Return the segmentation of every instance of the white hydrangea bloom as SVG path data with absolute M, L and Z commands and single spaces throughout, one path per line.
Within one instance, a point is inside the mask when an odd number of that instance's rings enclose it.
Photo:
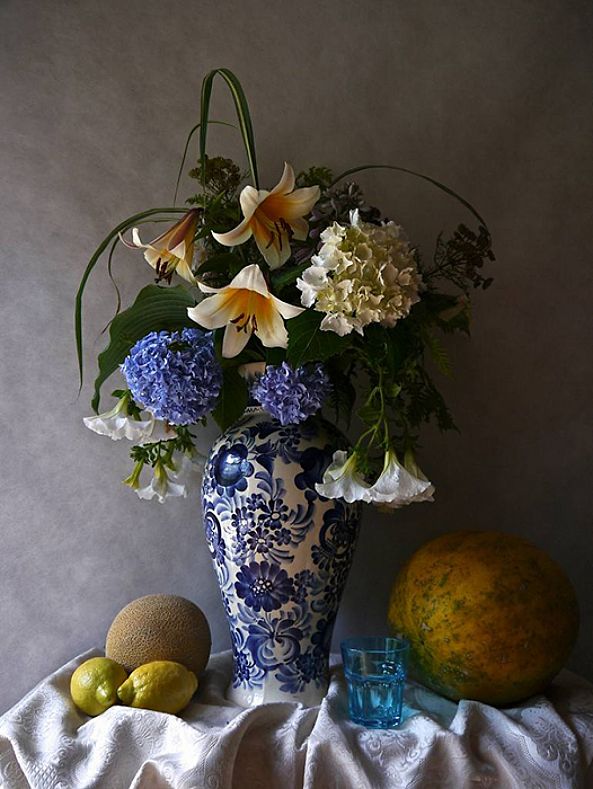
M 317 255 L 313 256 L 311 265 L 296 282 L 301 292 L 301 303 L 325 314 L 320 328 L 344 336 L 354 330 L 361 334 L 366 325 L 376 322 L 392 328 L 398 319 L 407 316 L 412 305 L 419 300 L 418 291 L 421 281 L 412 251 L 399 226 L 392 222 L 379 226 L 361 221 L 357 210 L 350 214 L 351 226 L 344 226 L 335 222 L 321 234 L 322 245 Z

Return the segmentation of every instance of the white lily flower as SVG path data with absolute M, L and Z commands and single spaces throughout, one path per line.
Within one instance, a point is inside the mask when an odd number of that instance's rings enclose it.
M 187 490 L 185 485 L 177 483 L 171 480 L 164 466 L 163 462 L 159 460 L 154 467 L 153 477 L 150 483 L 146 487 L 134 489 L 139 498 L 145 500 L 150 500 L 156 497 L 161 505 L 168 497 L 183 497 L 187 496 Z
M 214 288 L 198 283 L 201 290 L 205 293 L 216 294 L 203 300 L 196 306 L 187 310 L 189 317 L 204 328 L 211 329 L 226 327 L 223 340 L 222 351 L 223 357 L 230 358 L 239 354 L 247 344 L 253 332 L 266 347 L 287 347 L 288 335 L 283 319 L 293 318 L 303 312 L 303 308 L 283 302 L 270 293 L 262 272 L 257 264 L 251 264 L 241 270 L 227 286 L 220 288 Z
M 416 464 L 411 454 L 407 454 L 403 466 L 399 461 L 394 451 L 390 449 L 385 453 L 384 466 L 379 477 L 369 491 L 369 501 L 391 509 L 398 508 L 412 503 L 426 501 L 433 501 L 434 487 L 420 470 Z
M 322 482 L 315 485 L 315 489 L 321 495 L 330 499 L 340 498 L 349 503 L 357 501 L 369 501 L 370 486 L 356 470 L 356 453 L 349 456 L 346 451 L 339 450 L 334 453 L 331 463 L 324 474 Z
M 83 422 L 86 427 L 100 435 L 107 435 L 113 440 L 119 440 L 125 438 L 140 444 L 153 432 L 155 425 L 155 418 L 151 415 L 147 420 L 138 420 L 128 414 L 129 394 L 126 393 L 110 411 L 94 416 L 83 418 Z
M 227 246 L 236 246 L 243 243 L 253 236 L 260 252 L 272 270 L 282 266 L 290 256 L 290 239 L 305 240 L 308 234 L 308 223 L 304 218 L 311 210 L 320 197 L 320 190 L 318 186 L 295 189 L 295 178 L 293 168 L 286 162 L 280 182 L 271 191 L 259 190 L 247 185 L 242 191 L 239 199 L 244 218 L 238 226 L 225 233 L 211 233 L 220 244 Z
M 147 244 L 142 242 L 137 228 L 132 228 L 132 243 L 126 241 L 120 233 L 120 238 L 125 245 L 131 248 L 140 248 L 145 250 L 144 255 L 145 259 L 156 271 L 158 280 L 170 281 L 175 271 L 188 282 L 195 285 L 195 278 L 192 271 L 192 266 L 194 250 L 194 240 L 198 219 L 201 212 L 197 209 L 190 209 L 182 218 L 165 232 Z

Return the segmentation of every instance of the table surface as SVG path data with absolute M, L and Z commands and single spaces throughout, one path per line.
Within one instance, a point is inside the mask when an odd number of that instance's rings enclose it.
M 308 709 L 287 701 L 244 710 L 224 698 L 231 673 L 230 652 L 213 655 L 194 699 L 180 717 L 117 706 L 92 719 L 76 710 L 69 697 L 69 683 L 72 672 L 84 660 L 103 653 L 94 649 L 69 662 L 36 687 L 0 719 L 0 786 L 4 789 L 112 789 L 277 788 L 357 789 L 501 787 L 505 789 L 543 789 L 593 786 L 593 686 L 570 672 L 562 672 L 545 693 L 511 709 L 500 710 L 472 701 L 450 702 L 411 682 L 406 687 L 404 724 L 397 730 L 369 730 L 348 721 L 344 677 L 337 657 L 333 659 L 329 693 L 320 706 Z

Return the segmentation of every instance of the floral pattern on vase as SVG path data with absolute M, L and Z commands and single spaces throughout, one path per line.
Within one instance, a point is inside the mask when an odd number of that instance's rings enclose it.
M 297 700 L 310 707 L 319 703 L 327 690 L 329 649 L 337 611 L 353 557 L 359 527 L 360 505 L 325 499 L 315 491 L 336 449 L 347 447 L 346 439 L 331 425 L 317 416 L 297 426 L 284 426 L 260 409 L 252 408 L 214 443 L 205 471 L 202 492 L 205 531 L 230 628 L 233 656 L 233 681 L 228 693 L 230 699 L 246 706 L 277 700 Z

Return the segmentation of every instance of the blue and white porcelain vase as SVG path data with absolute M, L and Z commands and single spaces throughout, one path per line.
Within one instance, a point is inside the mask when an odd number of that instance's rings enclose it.
M 318 705 L 327 692 L 329 652 L 334 622 L 353 557 L 359 526 L 360 506 L 322 498 L 315 490 L 336 449 L 348 447 L 344 437 L 326 421 L 316 416 L 299 425 L 284 426 L 260 408 L 251 408 L 214 443 L 205 469 L 202 493 L 205 532 L 214 564 L 231 633 L 234 675 L 227 696 L 244 707 L 274 701 L 298 701 L 309 707 Z

